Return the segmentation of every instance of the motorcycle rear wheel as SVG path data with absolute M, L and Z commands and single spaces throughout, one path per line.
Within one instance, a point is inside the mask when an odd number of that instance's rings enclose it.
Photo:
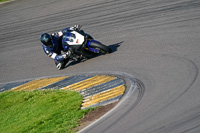
M 98 50 L 99 50 L 99 52 L 104 54 L 111 53 L 111 49 L 107 46 L 103 44 L 94 42 L 91 42 L 90 47 L 94 48 Z

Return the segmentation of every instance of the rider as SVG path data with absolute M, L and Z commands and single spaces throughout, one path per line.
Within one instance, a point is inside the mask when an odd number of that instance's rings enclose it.
M 59 32 L 55 33 L 54 33 L 50 35 L 47 33 L 42 33 L 40 37 L 40 41 L 42 42 L 43 49 L 46 54 L 53 59 L 54 59 L 56 66 L 59 70 L 63 69 L 68 61 L 69 61 L 69 57 L 72 55 L 72 51 L 70 47 L 68 45 L 67 51 L 65 51 L 65 54 L 61 54 L 61 51 L 63 51 L 62 43 L 62 39 L 63 33 L 74 30 L 79 31 L 81 27 L 80 25 L 76 25 L 72 27 L 69 27 Z

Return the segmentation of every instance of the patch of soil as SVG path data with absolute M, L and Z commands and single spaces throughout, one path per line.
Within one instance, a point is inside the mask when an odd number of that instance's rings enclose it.
M 84 118 L 80 121 L 80 125 L 74 130 L 80 130 L 82 129 L 96 120 L 102 116 L 114 107 L 118 102 L 116 102 L 103 106 L 101 106 L 90 112 L 84 116 Z

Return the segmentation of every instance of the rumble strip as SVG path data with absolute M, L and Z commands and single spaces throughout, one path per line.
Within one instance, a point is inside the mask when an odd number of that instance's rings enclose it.
M 80 93 L 83 97 L 82 109 L 84 109 L 90 107 L 94 107 L 104 105 L 118 101 L 125 91 L 125 85 L 124 80 L 118 77 L 105 75 L 80 75 L 76 76 L 64 76 L 62 77 L 44 78 L 32 80 L 22 81 L 11 83 L 1 84 L 0 87 L 0 92 L 6 91 L 9 90 L 17 91 L 26 90 L 32 90 L 57 89 L 62 89 L 76 91 Z

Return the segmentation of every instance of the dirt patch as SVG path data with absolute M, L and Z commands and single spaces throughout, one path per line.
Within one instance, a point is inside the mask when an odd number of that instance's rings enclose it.
M 101 106 L 94 110 L 90 112 L 86 115 L 85 116 L 80 122 L 80 125 L 74 130 L 78 131 L 76 130 L 80 130 L 82 129 L 96 120 L 102 116 L 114 107 L 118 102 L 116 102 L 103 106 Z

